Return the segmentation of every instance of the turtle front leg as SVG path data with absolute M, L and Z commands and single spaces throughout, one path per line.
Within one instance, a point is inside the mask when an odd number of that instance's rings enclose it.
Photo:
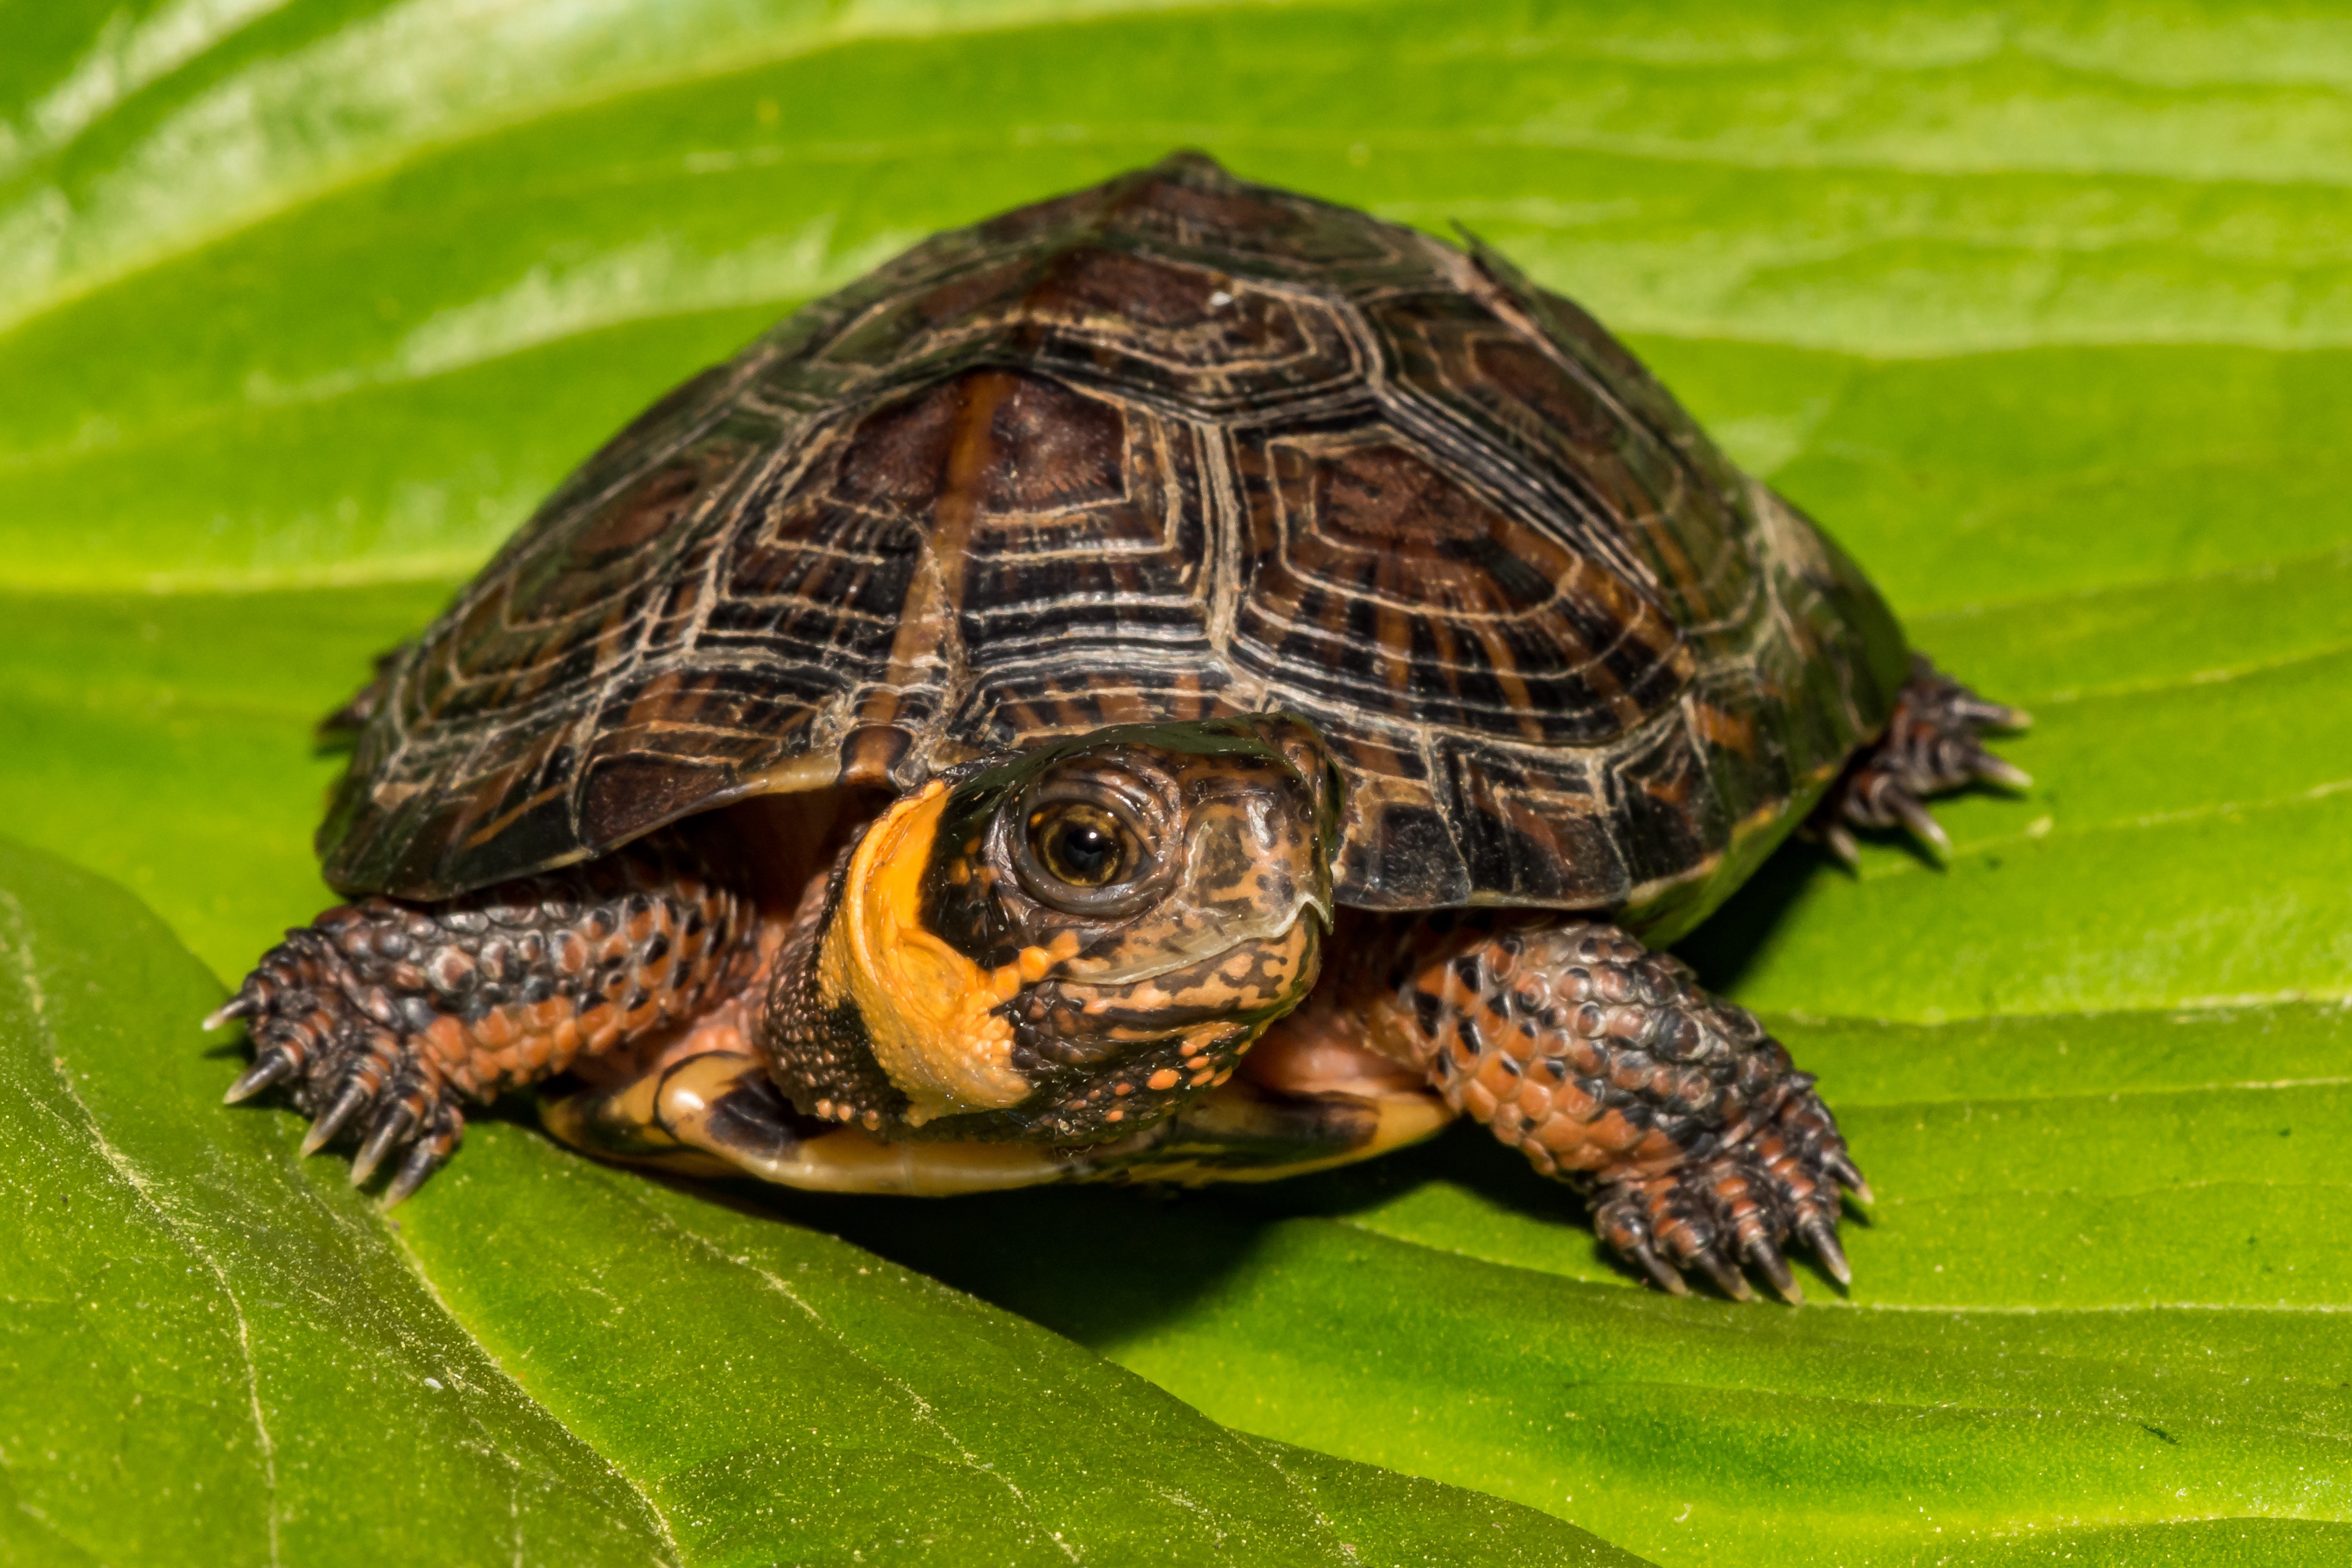
M 1698 1272 L 1732 1298 L 1751 1298 L 1741 1270 L 1751 1266 L 1792 1303 L 1802 1298 L 1782 1252 L 1793 1236 L 1843 1284 L 1851 1277 L 1837 1237 L 1841 1186 L 1869 1198 L 1832 1115 L 1782 1047 L 1748 1012 L 1704 992 L 1685 965 L 1605 923 L 1553 916 L 1429 917 L 1406 928 L 1368 1009 L 1373 1041 L 1387 1054 L 1422 1068 L 1447 1101 L 1525 1153 L 1538 1170 L 1588 1194 L 1599 1236 L 1664 1289 L 1685 1294 L 1685 1273 Z
M 757 967 L 761 925 L 750 900 L 718 878 L 681 838 L 660 835 L 596 862 L 504 883 L 437 904 L 377 897 L 330 910 L 273 948 L 206 1026 L 245 1019 L 255 1047 L 255 1061 L 225 1095 L 233 1103 L 277 1084 L 313 1123 L 301 1147 L 308 1155 L 345 1133 L 362 1139 L 351 1180 L 362 1184 L 395 1153 L 404 1155 L 387 1190 L 391 1203 L 405 1199 L 456 1147 L 463 1132 L 462 1100 L 482 1101 L 685 1020 L 743 986 Z
M 2019 731 L 2031 725 L 2030 714 L 1987 700 L 1937 669 L 1924 655 L 1913 654 L 1910 679 L 1901 690 L 1885 731 L 1876 743 L 1859 752 L 1809 818 L 1807 828 L 1850 867 L 1859 858 L 1853 827 L 1904 827 L 1939 858 L 1951 851 L 1948 837 L 1924 804 L 1927 798 L 1980 780 L 2019 789 L 2031 784 L 2030 775 L 1983 748 L 1982 737 L 1987 731 Z

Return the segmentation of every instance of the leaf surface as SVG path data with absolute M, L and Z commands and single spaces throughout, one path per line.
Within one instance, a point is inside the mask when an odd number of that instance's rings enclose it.
M 1948 801 L 1948 867 L 1880 842 L 1853 875 L 1791 846 L 1685 947 L 1711 982 L 1765 1012 L 1839 1111 L 1881 1201 L 1845 1234 L 1858 1284 L 1796 1311 L 1650 1296 L 1601 1258 L 1571 1204 L 1470 1133 L 1355 1173 L 1167 1205 L 1081 1192 L 929 1205 L 736 1193 L 726 1203 L 578 1164 L 519 1127 L 487 1126 L 386 1237 L 320 1167 L 285 1176 L 289 1120 L 188 1101 L 177 1173 L 258 1140 L 230 1221 L 184 1199 L 197 1245 L 309 1214 L 383 1305 L 332 1333 L 240 1300 L 286 1342 L 291 1435 L 310 1366 L 418 1367 L 367 1336 L 425 1312 L 477 1436 L 400 1425 L 401 1478 L 485 1541 L 537 1508 L 578 1561 L 643 1551 L 653 1517 L 698 1561 L 821 1516 L 755 1506 L 821 1474 L 838 1518 L 1022 1529 L 1003 1488 L 953 1460 L 943 1429 L 1047 1505 L 1084 1510 L 1087 1465 L 991 1405 L 985 1387 L 1051 1387 L 1038 1409 L 1100 1408 L 1139 1474 L 1183 1451 L 1235 1484 L 1235 1539 L 1297 1509 L 1371 1509 L 1442 1559 L 1467 1501 L 1180 1420 L 1093 1361 L 898 1271 L 954 1282 L 1134 1369 L 1230 1427 L 1516 1499 L 1665 1563 L 2311 1563 L 2347 1551 L 2352 1110 L 2352 475 L 2341 414 L 2352 398 L 2352 26 L 2328 8 L 2127 0 L 2054 9 L 1935 4 L 980 5 L 556 3 L 415 1 L 91 4 L 0 22 L 0 825 L 136 890 L 223 981 L 323 902 L 307 840 L 335 761 L 310 753 L 307 728 L 436 605 L 569 466 L 664 387 L 914 237 L 1198 143 L 1238 169 L 1439 229 L 1459 218 L 1621 331 L 1739 458 L 1824 521 L 1890 595 L 1920 647 L 2038 723 L 2003 749 L 2039 782 Z M 130 1389 L 164 1342 L 210 1405 L 152 1464 L 216 1499 L 256 1487 L 217 1292 L 145 1342 L 129 1262 L 87 1297 L 121 1339 L 97 1386 Z M 828 1421 L 884 1421 L 898 1468 L 773 1425 L 744 1436 L 766 1381 L 682 1401 L 673 1390 L 772 1328 L 737 1364 L 796 1368 Z M 97 1051 L 88 1098 L 226 1082 L 230 1064 L 163 1032 Z M 664 1270 L 709 1268 L 710 1345 L 631 1332 Z M 71 894 L 43 951 L 95 974 L 131 921 Z M 845 1345 L 816 1329 L 929 1313 L 972 1344 L 952 1366 L 918 1330 Z M 284 1516 L 363 1520 L 370 1497 L 333 1487 Z M 761 1269 L 812 1302 L 796 1338 Z M 35 1410 L 110 1444 L 113 1417 Z M 612 1458 L 641 1430 L 677 1462 Z
M 299 1161 L 298 1118 L 217 1103 L 229 1050 L 194 1027 L 220 988 L 136 900 L 89 873 L 0 840 L 0 1183 L 11 1221 L 0 1268 L 1 1542 L 27 1560 L 247 1563 L 845 1563 L 862 1562 L 1630 1564 L 1638 1561 L 1534 1510 L 1227 1431 L 1137 1377 L 1041 1329 L 829 1237 L 572 1157 L 512 1124 L 477 1125 L 462 1164 L 392 1221 L 327 1163 Z

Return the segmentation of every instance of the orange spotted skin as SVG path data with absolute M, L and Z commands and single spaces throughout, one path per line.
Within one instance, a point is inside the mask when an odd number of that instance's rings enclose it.
M 1741 1268 L 1755 1266 L 1788 1295 L 1795 1290 L 1780 1250 L 1794 1236 L 1839 1268 L 1835 1237 L 1841 1184 L 1863 1190 L 1833 1119 L 1784 1049 L 1748 1012 L 1705 993 L 1685 966 L 1607 924 L 1553 915 L 1444 915 L 1391 924 L 1384 945 L 1371 942 L 1355 989 L 1375 1047 L 1425 1072 L 1451 1106 L 1483 1122 L 1545 1174 L 1563 1178 L 1592 1196 L 1596 1229 L 1618 1251 L 1671 1290 L 1683 1289 L 1682 1273 L 1700 1272 L 1731 1295 L 1745 1295 Z
M 403 910 L 411 941 L 427 940 L 424 921 L 439 925 L 442 943 L 425 972 L 432 993 L 460 1008 L 439 1016 L 420 1035 L 421 1051 L 446 1079 L 478 1100 L 564 1070 L 583 1055 L 594 1056 L 695 1016 L 736 960 L 751 924 L 738 893 L 704 875 L 689 858 L 667 854 L 657 843 L 647 852 L 614 858 L 581 872 L 579 910 L 568 922 L 549 918 L 504 942 L 495 930 L 480 934 L 450 930 L 453 909 L 425 916 Z M 525 986 L 544 974 L 550 993 L 542 999 L 486 1005 L 467 994 L 503 979 Z M 382 914 L 390 900 L 370 900 L 354 913 Z M 525 909 L 525 901 L 509 884 L 498 891 Z
M 1117 1140 L 1160 1121 L 1226 1082 L 1258 1036 L 1307 995 L 1318 975 L 1337 784 L 1304 726 L 1276 718 L 1114 730 L 970 776 L 933 808 L 924 797 L 902 803 L 871 834 L 922 821 L 922 841 L 898 837 L 920 898 L 904 920 L 934 952 L 924 973 L 934 985 L 966 985 L 988 1016 L 985 1040 L 1004 1087 L 999 1100 L 933 1095 L 895 1079 L 875 1037 L 888 1033 L 896 974 L 842 975 L 828 968 L 820 948 L 859 899 L 860 855 L 848 851 L 819 905 L 804 908 L 772 979 L 761 1038 L 772 1078 L 802 1112 L 898 1139 L 1040 1142 L 1076 1146 Z M 1084 889 L 1054 892 L 1023 857 L 1023 842 L 1055 805 L 1119 802 L 1139 844 L 1157 847 L 1110 903 L 1090 908 Z
M 1089 1143 L 1155 1122 L 1229 1080 L 1265 1027 L 1313 984 L 1320 957 L 1320 931 L 1312 921 L 1300 921 L 1282 941 L 1211 959 L 1131 988 L 1067 984 L 1039 985 L 1024 997 L 1014 1017 L 1019 1055 L 1053 1083 L 1041 1114 L 1057 1142 Z
M 404 1192 L 454 1150 L 463 1131 L 460 1097 L 481 1102 L 688 1021 L 738 990 L 759 963 L 761 924 L 748 897 L 715 874 L 684 837 L 665 832 L 602 860 L 508 882 L 434 905 L 375 897 L 328 910 L 268 953 L 222 1014 L 249 1019 L 258 1072 L 270 1067 L 314 1124 L 314 1145 L 348 1130 L 362 1136 L 366 1170 L 397 1148 L 406 1155 L 394 1184 Z

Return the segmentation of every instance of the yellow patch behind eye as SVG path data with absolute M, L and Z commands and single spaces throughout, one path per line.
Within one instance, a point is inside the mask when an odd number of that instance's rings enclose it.
M 986 971 L 921 925 L 920 886 L 947 798 L 945 784 L 936 782 L 896 804 L 869 829 L 852 856 L 838 907 L 819 950 L 820 993 L 829 1006 L 851 1001 L 861 1014 L 880 1067 L 910 1103 L 907 1120 L 915 1126 L 950 1113 L 1010 1108 L 1028 1097 L 1032 1086 L 1011 1064 L 1013 1026 L 993 1011 L 1067 953 L 1025 948 L 1013 963 Z

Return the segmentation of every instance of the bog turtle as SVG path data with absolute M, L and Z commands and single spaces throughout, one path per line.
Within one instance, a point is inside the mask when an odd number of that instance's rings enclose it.
M 287 934 L 211 1022 L 245 1019 L 257 1054 L 228 1099 L 278 1085 L 312 1121 L 305 1152 L 345 1136 L 400 1200 L 458 1144 L 465 1103 L 537 1081 L 555 1135 L 602 1156 L 835 1190 L 940 1194 L 1063 1180 L 1254 1181 L 1379 1154 L 1466 1113 L 1585 1194 L 1606 1243 L 1665 1289 L 1694 1275 L 1742 1298 L 1750 1268 L 1793 1298 L 1784 1247 L 1801 1243 L 1841 1280 L 1840 1189 L 1867 1194 L 1831 1114 L 1778 1041 L 1658 949 L 1706 915 L 1801 822 L 1850 853 L 1854 826 L 1938 834 L 1919 798 L 1976 779 L 2021 780 L 1978 737 L 2022 719 L 1933 671 L 1856 566 L 1798 510 L 1729 462 L 1656 381 L 1589 316 L 1465 235 L 1466 250 L 1321 201 L 1241 181 L 1192 153 L 922 243 L 668 395 L 595 455 L 331 723 L 354 749 L 319 837 L 328 881 L 353 900 Z

